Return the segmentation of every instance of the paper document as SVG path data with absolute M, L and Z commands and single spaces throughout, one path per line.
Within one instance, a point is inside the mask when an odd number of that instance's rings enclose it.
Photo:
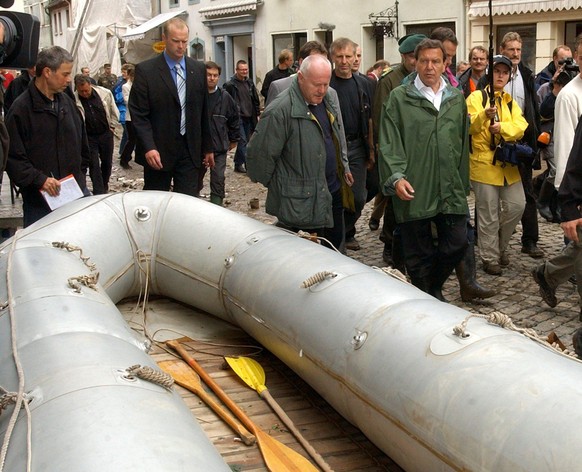
M 40 190 L 41 193 L 47 202 L 52 211 L 70 202 L 83 197 L 83 193 L 73 175 L 71 174 L 58 181 L 61 183 L 59 196 L 50 196 L 46 191 Z

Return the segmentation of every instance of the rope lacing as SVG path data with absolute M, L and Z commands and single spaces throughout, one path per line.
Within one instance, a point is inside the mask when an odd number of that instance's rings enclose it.
M 379 267 L 373 266 L 372 268 L 375 270 L 391 276 L 400 280 L 403 282 L 410 284 L 406 277 L 402 272 L 395 268 L 389 267 Z
M 0 415 L 1 415 L 3 411 L 7 409 L 10 405 L 16 404 L 17 398 L 18 398 L 18 394 L 13 392 L 9 392 L 0 396 Z
M 321 282 L 327 279 L 335 278 L 337 275 L 336 273 L 329 271 L 321 271 L 310 277 L 301 283 L 301 288 L 308 288 Z
M 130 367 L 126 369 L 126 373 L 127 377 L 131 379 L 136 377 L 140 379 L 154 383 L 163 387 L 167 389 L 171 389 L 174 382 L 172 376 L 162 371 L 154 369 L 148 366 L 142 366 L 138 364 Z
M 529 328 L 523 328 L 517 327 L 509 316 L 499 312 L 495 311 L 488 314 L 482 314 L 474 313 L 470 314 L 458 325 L 453 328 L 453 334 L 462 338 L 470 336 L 466 333 L 466 329 L 469 319 L 474 318 L 479 318 L 487 320 L 489 323 L 494 324 L 506 329 L 520 333 L 532 340 L 551 348 L 557 352 L 571 358 L 575 358 L 578 356 L 575 353 L 567 349 L 562 350 L 562 349 L 557 342 L 551 343 L 537 334 L 536 330 Z
M 68 280 L 68 284 L 75 292 L 80 293 L 82 284 L 83 285 L 96 291 L 99 277 L 99 272 L 96 271 L 96 264 L 89 262 L 90 258 L 83 255 L 83 249 L 66 242 L 52 242 L 53 247 L 66 250 L 69 252 L 79 252 L 79 257 L 85 265 L 89 268 L 92 273 L 88 275 L 83 275 L 71 277 Z

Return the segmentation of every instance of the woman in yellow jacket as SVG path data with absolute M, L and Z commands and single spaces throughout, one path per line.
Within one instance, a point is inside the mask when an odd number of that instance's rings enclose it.
M 525 197 L 518 166 L 498 161 L 494 163 L 494 152 L 491 148 L 493 134 L 496 146 L 502 139 L 509 142 L 521 139 L 528 125 L 519 106 L 503 88 L 509 82 L 512 64 L 510 60 L 503 56 L 494 56 L 493 79 L 495 95 L 495 106 L 491 107 L 489 103 L 489 86 L 485 88 L 486 100 L 483 106 L 483 91 L 477 90 L 467 98 L 468 111 L 471 118 L 470 131 L 472 146 L 470 157 L 470 179 L 475 196 L 479 237 L 478 244 L 485 272 L 499 276 L 502 272 L 501 266 L 508 265 L 509 261 L 505 252 L 512 234 L 525 209 Z

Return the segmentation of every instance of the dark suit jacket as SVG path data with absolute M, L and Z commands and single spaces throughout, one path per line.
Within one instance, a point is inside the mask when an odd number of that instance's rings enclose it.
M 156 148 L 160 154 L 164 171 L 172 171 L 178 158 L 183 154 L 183 138 L 180 134 L 181 109 L 176 86 L 163 54 L 159 56 L 136 65 L 135 76 L 128 103 L 137 139 L 136 152 L 136 163 L 146 165 L 145 153 Z M 187 93 L 186 102 L 186 139 L 189 153 L 196 167 L 201 167 L 203 153 L 212 152 L 212 142 L 208 116 L 206 70 L 204 63 L 186 57 L 186 87 Z

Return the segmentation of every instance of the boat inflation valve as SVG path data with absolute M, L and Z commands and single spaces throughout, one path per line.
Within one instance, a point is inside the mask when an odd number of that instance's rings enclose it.
M 138 221 L 143 222 L 148 221 L 151 217 L 151 213 L 150 209 L 146 207 L 141 206 L 137 208 L 136 209 L 134 213 L 135 217 Z
M 353 337 L 351 343 L 354 347 L 355 351 L 361 348 L 364 344 L 367 339 L 368 336 L 367 332 L 363 332 L 356 329 L 356 333 Z

